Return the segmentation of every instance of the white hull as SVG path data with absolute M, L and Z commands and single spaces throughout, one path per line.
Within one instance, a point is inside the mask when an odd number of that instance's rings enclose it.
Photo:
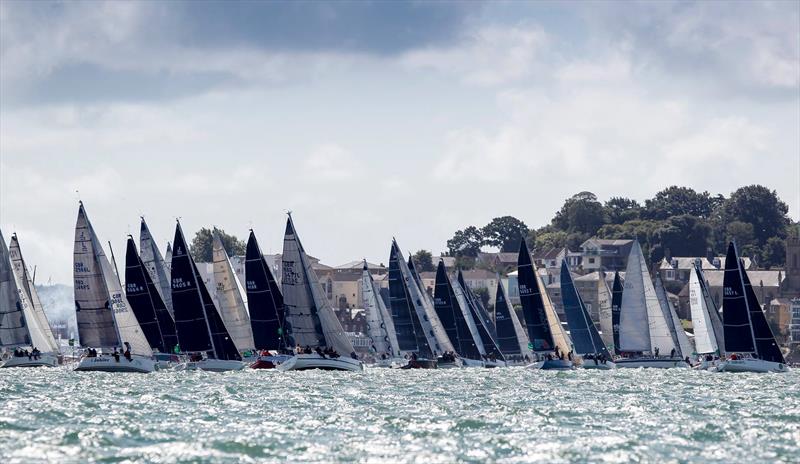
M 529 369 L 552 370 L 571 370 L 576 369 L 570 360 L 552 359 L 554 360 L 545 360 L 536 362 L 529 365 L 525 367 Z
M 38 359 L 30 358 L 26 356 L 22 357 L 12 357 L 5 361 L 0 367 L 4 368 L 21 367 L 55 367 L 58 363 L 57 357 L 51 354 L 41 354 Z
M 156 361 L 152 359 L 135 356 L 130 361 L 121 355 L 119 361 L 110 356 L 102 356 L 100 357 L 85 357 L 80 360 L 74 371 L 80 371 L 119 372 L 150 373 L 156 370 Z
M 720 362 L 716 369 L 717 372 L 750 372 L 763 373 L 772 372 L 781 373 L 788 372 L 790 369 L 786 364 L 773 362 L 759 359 L 745 358 L 746 359 L 728 360 Z
M 390 358 L 388 359 L 379 359 L 374 363 L 369 365 L 370 367 L 379 368 L 396 368 L 403 365 L 407 362 L 405 359 L 399 358 Z
M 324 358 L 317 354 L 299 354 L 291 357 L 276 368 L 281 371 L 318 369 L 325 370 L 360 371 L 364 371 L 364 366 L 362 362 L 348 357 L 331 358 L 329 357 Z
M 683 360 L 678 358 L 663 358 L 643 357 L 641 358 L 621 358 L 616 360 L 615 363 L 617 368 L 681 368 L 690 368 L 691 366 Z
M 617 367 L 615 363 L 611 361 L 601 362 L 596 361 L 598 360 L 592 359 L 583 359 L 582 368 L 586 369 L 607 370 L 615 369 Z
M 484 367 L 488 368 L 503 367 L 507 367 L 507 366 L 506 362 L 502 361 L 494 361 L 488 360 L 484 362 Z
M 175 370 L 201 370 L 213 372 L 217 372 L 236 371 L 244 369 L 247 365 L 243 361 L 229 360 L 209 359 L 205 359 L 201 361 L 190 361 L 179 364 L 175 366 Z

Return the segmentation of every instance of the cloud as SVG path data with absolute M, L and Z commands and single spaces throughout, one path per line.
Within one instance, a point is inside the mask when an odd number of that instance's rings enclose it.
M 303 176 L 313 180 L 332 181 L 342 181 L 355 179 L 361 173 L 361 167 L 356 161 L 351 153 L 337 144 L 330 143 L 316 146 L 307 158 L 303 161 L 302 168 Z

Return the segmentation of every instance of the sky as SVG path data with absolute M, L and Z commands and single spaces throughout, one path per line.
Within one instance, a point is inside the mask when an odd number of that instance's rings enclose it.
M 177 217 L 188 235 L 202 227 L 217 226 L 244 239 L 253 227 L 264 252 L 281 252 L 286 210 L 291 211 L 306 251 L 332 266 L 363 258 L 386 264 L 392 236 L 406 253 L 428 248 L 438 256 L 455 230 L 510 214 L 535 227 L 544 226 L 572 193 L 589 190 L 601 199 L 623 195 L 641 201 L 674 184 L 726 195 L 741 186 L 759 183 L 777 191 L 796 221 L 800 216 L 800 7 L 798 2 L 413 2 L 26 2 L 0 1 L 0 227 L 7 241 L 15 230 L 28 264 L 38 266 L 37 282 L 71 283 L 73 239 L 79 198 L 99 235 L 120 257 L 128 233 L 138 237 L 140 215 L 144 215 L 162 249 L 173 237 Z

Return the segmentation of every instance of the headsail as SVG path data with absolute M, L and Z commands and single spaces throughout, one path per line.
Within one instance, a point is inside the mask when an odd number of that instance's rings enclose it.
M 580 355 L 592 354 L 597 355 L 603 355 L 610 359 L 610 354 L 606 348 L 575 286 L 566 261 L 562 261 L 560 280 L 563 304 L 575 352 Z
M 368 335 L 372 342 L 372 347 L 377 355 L 386 355 L 390 357 L 399 355 L 399 351 L 392 345 L 390 329 L 391 320 L 383 319 L 386 312 L 386 308 L 380 295 L 376 292 L 373 279 L 365 259 L 360 282 L 362 302 L 365 309 Z
M 614 337 L 613 314 L 612 293 L 606 281 L 604 272 L 600 271 L 599 274 L 597 291 L 600 335 L 605 346 L 610 352 L 614 350 Z
M 482 303 L 472 292 L 466 284 L 461 269 L 457 274 L 458 281 L 457 285 L 461 287 L 466 297 L 467 303 L 467 307 L 476 327 L 484 349 L 484 354 L 487 356 L 504 360 L 504 356 L 498 347 L 495 338 L 496 330 L 493 325 L 493 322 L 489 316 Z
M 165 269 L 171 286 L 171 273 L 172 251 L 172 245 L 168 242 L 166 247 L 164 260 L 165 264 Z M 171 287 L 170 291 L 171 294 Z
M 171 265 L 172 293 L 176 329 L 181 351 L 186 352 L 208 352 L 210 356 L 218 359 L 241 360 L 239 353 L 228 333 L 204 283 L 198 277 L 199 273 L 190 254 L 179 221 L 176 227 Z
M 12 234 L 11 242 L 9 251 L 12 268 L 18 289 L 21 293 L 21 298 L 27 307 L 25 312 L 25 316 L 29 326 L 32 345 L 41 351 L 57 353 L 59 349 L 35 287 L 23 258 L 16 234 Z M 0 232 L 0 241 L 2 237 Z
M 673 343 L 675 347 L 679 357 L 683 358 L 691 354 L 694 350 L 689 341 L 673 305 L 669 300 L 659 274 L 657 272 L 655 280 L 655 285 L 656 293 L 666 321 L 671 333 L 673 339 Z
M 169 271 L 153 238 L 143 216 L 142 216 L 140 228 L 140 258 L 156 288 L 158 293 L 170 315 L 174 319 L 171 294 L 171 284 Z M 167 260 L 171 260 L 171 256 L 167 255 Z
M 245 266 L 247 301 L 253 338 L 256 349 L 264 349 L 283 350 L 294 346 L 294 341 L 287 339 L 289 331 L 286 327 L 283 299 L 280 289 L 259 246 L 253 231 L 251 229 L 247 244 Z
M 419 356 L 429 358 L 433 356 L 433 351 L 428 342 L 417 315 L 415 308 L 412 304 L 404 278 L 399 265 L 399 260 L 403 259 L 394 240 L 390 251 L 389 268 L 389 287 L 391 314 L 395 329 L 399 348 L 403 352 L 416 352 Z
M 1 231 L 0 234 L 0 346 L 5 347 L 31 345 L 31 339 L 28 329 L 21 298 L 21 293 L 18 289 L 15 277 L 13 273 L 9 252 Z
M 530 355 L 530 350 L 527 346 L 527 338 L 524 333 L 522 326 L 513 307 L 509 305 L 501 279 L 498 278 L 498 285 L 495 302 L 495 325 L 497 332 L 497 340 L 498 346 L 502 353 L 507 356 L 512 355 Z
M 690 275 L 689 288 L 690 295 L 689 299 L 691 314 L 694 330 L 695 349 L 698 354 L 715 354 L 722 355 L 724 348 L 722 322 L 713 300 L 707 290 L 702 272 L 699 267 L 695 266 Z
M 723 318 L 725 351 L 729 353 L 751 353 L 762 359 L 774 362 L 785 363 L 784 358 L 776 342 L 753 290 L 748 277 L 738 256 L 735 245 L 732 241 L 728 247 L 723 284 Z
M 352 345 L 323 292 L 320 282 L 307 257 L 294 227 L 291 215 L 287 219 L 282 260 L 282 284 L 286 317 L 292 328 L 292 334 L 296 342 L 302 346 L 319 347 L 331 347 L 342 355 L 348 355 L 354 352 Z
M 479 298 L 477 296 L 467 284 L 464 277 L 463 272 L 459 269 L 457 276 L 458 282 L 463 289 L 466 296 L 484 327 L 488 332 L 492 338 L 496 338 L 496 328 L 494 325 L 494 320 L 485 307 L 483 301 Z
M 178 343 L 175 331 L 175 324 L 161 297 L 156 284 L 151 280 L 148 272 L 137 251 L 133 238 L 129 236 L 127 243 L 125 277 L 125 294 L 136 317 L 152 349 L 169 354 Z
M 520 297 L 532 352 L 545 352 L 554 351 L 555 344 L 548 319 L 545 313 L 543 300 L 540 291 L 537 278 L 526 243 L 522 240 L 520 246 L 518 261 L 518 284 Z
M 223 245 L 218 232 L 214 228 L 212 249 L 213 257 L 214 281 L 216 285 L 216 300 L 219 305 L 220 313 L 226 327 L 240 353 L 255 348 L 250 318 L 240 291 L 238 280 L 233 270 L 227 253 Z
M 465 298 L 458 298 L 454 292 L 454 287 L 446 271 L 444 263 L 440 260 L 437 267 L 433 303 L 440 321 L 456 351 L 461 357 L 480 361 L 481 355 L 485 353 L 482 342 L 478 334 L 473 334 L 467 318 L 472 318 L 464 306 Z

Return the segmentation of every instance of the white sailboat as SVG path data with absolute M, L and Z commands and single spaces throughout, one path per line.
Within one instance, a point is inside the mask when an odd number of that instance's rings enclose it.
M 663 353 L 676 353 L 679 348 L 676 344 L 654 286 L 650 279 L 645 259 L 638 241 L 634 241 L 628 259 L 624 289 L 620 311 L 620 324 L 619 335 L 620 351 L 627 355 L 615 360 L 617 368 L 627 368 L 650 367 L 657 368 L 690 367 L 681 357 L 664 356 Z
M 0 348 L 7 349 L 14 347 L 13 355 L 4 352 L 5 361 L 0 361 L 0 367 L 6 368 L 15 367 L 38 367 L 42 366 L 53 367 L 58 363 L 58 349 L 32 281 L 30 279 L 22 257 L 16 235 L 12 235 L 10 253 L 5 243 L 2 233 L 0 231 Z M 16 348 L 30 348 L 26 353 Z
M 276 367 L 280 371 L 317 369 L 332 370 L 360 371 L 364 369 L 362 362 L 357 359 L 352 345 L 324 294 L 318 278 L 295 231 L 291 215 L 287 219 L 282 258 L 282 289 L 286 319 L 294 340 L 298 345 L 295 355 Z
M 690 295 L 689 300 L 694 331 L 695 351 L 700 357 L 698 368 L 703 369 L 714 367 L 718 364 L 718 360 L 724 355 L 724 342 L 722 322 L 715 304 L 708 291 L 702 271 L 699 267 L 695 266 L 690 275 L 689 288 Z
M 214 281 L 216 285 L 216 300 L 219 306 L 220 313 L 227 329 L 239 353 L 254 352 L 255 344 L 249 315 L 240 290 L 240 285 L 231 265 L 228 255 L 223 245 L 218 231 L 214 228 L 213 235 L 213 261 Z
M 79 335 L 82 346 L 102 351 L 97 355 L 87 355 L 81 358 L 75 371 L 129 372 L 148 373 L 156 369 L 152 351 L 122 290 L 119 280 L 105 254 L 86 214 L 82 203 L 80 203 L 75 232 L 74 261 L 74 283 L 75 301 Z
M 365 259 L 360 283 L 361 289 L 362 303 L 365 309 L 368 335 L 372 341 L 372 347 L 377 359 L 376 366 L 381 367 L 389 367 L 402 364 L 404 360 L 399 355 L 400 351 L 393 322 L 370 272 Z

